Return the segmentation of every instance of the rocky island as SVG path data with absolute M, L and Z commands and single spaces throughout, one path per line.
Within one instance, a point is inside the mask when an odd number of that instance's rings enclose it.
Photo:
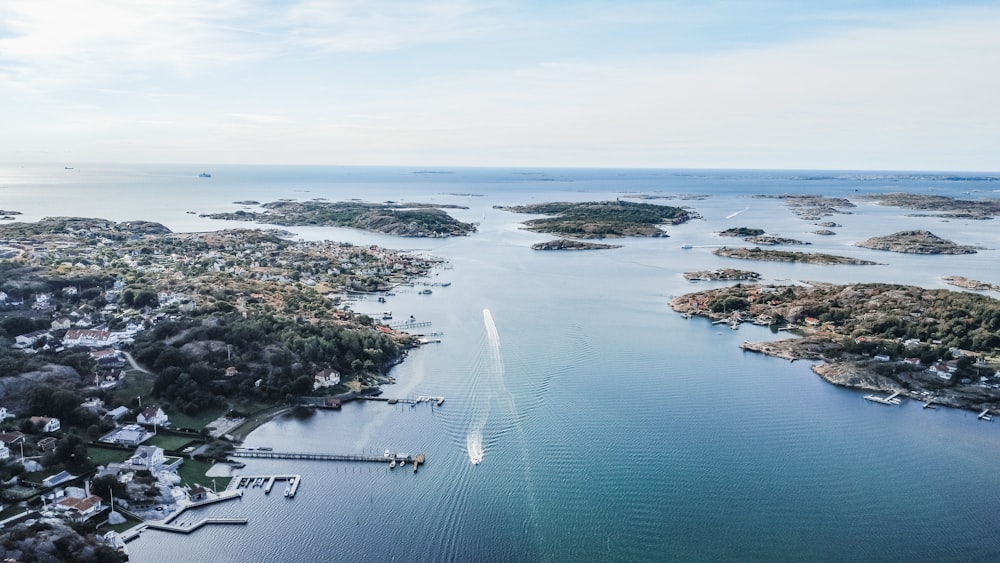
M 565 239 L 557 239 L 555 240 L 532 244 L 531 247 L 534 250 L 585 250 L 606 249 L 621 248 L 621 245 L 615 245 Z
M 460 206 L 411 203 L 367 203 L 355 201 L 343 202 L 329 202 L 315 200 L 305 202 L 279 201 L 262 204 L 264 212 L 240 211 L 200 215 L 212 219 L 244 221 L 285 226 L 327 226 L 355 228 L 398 236 L 411 237 L 443 237 L 468 235 L 476 231 L 475 224 L 458 221 L 446 213 L 443 209 L 466 209 Z
M 754 281 L 760 279 L 760 274 L 756 272 L 750 271 L 727 268 L 703 271 L 689 272 L 684 273 L 684 277 L 690 281 Z
M 852 214 L 846 209 L 855 208 L 855 204 L 845 198 L 835 198 L 819 195 L 804 195 L 782 194 L 780 195 L 758 195 L 753 197 L 765 199 L 779 199 L 784 201 L 785 205 L 791 209 L 792 213 L 804 220 L 817 221 L 823 217 L 838 214 Z
M 550 217 L 529 220 L 523 223 L 527 230 L 577 238 L 598 238 L 631 236 L 646 237 L 664 237 L 668 236 L 658 225 L 676 225 L 697 217 L 694 213 L 682 208 L 646 203 L 636 203 L 617 200 L 598 202 L 559 202 L 503 207 L 499 208 L 516 213 L 551 215 Z
M 717 255 L 732 258 L 752 260 L 807 263 L 812 264 L 851 265 L 878 265 L 878 263 L 866 260 L 841 256 L 818 253 L 810 253 L 762 249 L 758 247 L 751 248 L 729 247 L 723 247 L 712 252 Z
M 974 254 L 978 251 L 973 246 L 963 246 L 939 237 L 928 231 L 922 230 L 913 231 L 901 231 L 890 235 L 879 237 L 873 237 L 864 241 L 855 243 L 855 246 L 879 250 L 903 253 L 924 254 Z
M 865 200 L 871 201 L 879 205 L 897 207 L 907 209 L 924 210 L 940 212 L 931 216 L 949 218 L 983 220 L 991 219 L 1000 214 L 1000 200 L 993 199 L 967 200 L 938 195 L 918 194 L 913 194 L 901 192 L 882 194 L 867 194 L 860 197 Z
M 794 329 L 802 338 L 756 343 L 744 342 L 744 349 L 791 360 L 804 359 L 820 362 L 812 369 L 826 380 L 839 385 L 875 391 L 898 391 L 910 397 L 954 407 L 978 410 L 1000 407 L 1000 385 L 996 370 L 998 359 L 992 355 L 1000 343 L 1000 301 L 982 295 L 893 284 L 862 284 L 840 285 L 809 281 L 807 285 L 783 286 L 741 285 L 698 292 L 675 298 L 670 304 L 674 311 L 737 324 L 747 321 Z
M 807 245 L 811 243 L 794 239 L 771 235 L 766 235 L 764 230 L 758 228 L 736 227 L 719 232 L 719 236 L 736 237 L 742 237 L 744 241 L 754 244 L 767 246 L 786 245 Z

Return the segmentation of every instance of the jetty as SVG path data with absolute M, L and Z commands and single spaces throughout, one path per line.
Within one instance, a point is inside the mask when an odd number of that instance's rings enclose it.
M 425 463 L 425 458 L 424 454 L 393 453 L 388 450 L 382 455 L 312 453 L 304 452 L 282 452 L 270 450 L 250 449 L 235 449 L 229 455 L 234 457 L 268 459 L 281 459 L 340 462 L 364 462 L 387 463 L 394 461 L 401 466 L 407 463 L 413 464 L 415 473 L 418 466 Z M 233 479 L 240 480 L 235 487 L 230 483 L 232 488 L 247 486 L 260 480 L 268 479 L 265 477 L 252 477 L 238 476 Z M 292 485 L 296 489 L 299 480 L 297 476 L 275 476 L 276 480 L 286 479 L 294 477 Z
M 192 532 L 207 524 L 233 524 L 244 525 L 248 523 L 248 519 L 244 518 L 204 518 L 189 525 L 180 525 L 151 522 L 146 523 L 146 528 L 177 533 L 187 534 Z
M 414 405 L 426 402 L 441 406 L 446 399 L 442 396 L 429 396 L 421 395 L 415 398 L 406 398 L 402 399 L 398 398 L 391 398 L 375 396 L 369 396 L 357 397 L 356 400 L 361 400 L 385 402 L 389 404 L 395 404 L 402 403 Z
M 901 404 L 901 400 L 897 398 L 902 392 L 896 391 L 886 397 L 882 397 L 877 395 L 865 395 L 864 399 L 882 404 L 889 405 L 897 405 Z
M 993 416 L 989 413 L 990 409 L 986 408 L 988 409 L 985 409 L 979 414 L 977 418 L 981 420 L 987 421 L 991 421 Z
M 401 322 L 391 323 L 385 325 L 394 330 L 407 329 L 411 329 L 427 327 L 431 326 L 432 323 L 429 321 L 423 321 L 419 322 L 413 321 L 405 321 Z

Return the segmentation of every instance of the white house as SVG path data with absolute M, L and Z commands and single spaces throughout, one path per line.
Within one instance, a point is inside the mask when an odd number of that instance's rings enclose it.
M 72 320 L 66 317 L 62 317 L 57 319 L 53 320 L 50 326 L 52 330 L 63 330 L 72 328 Z
M 137 422 L 144 424 L 153 424 L 162 426 L 168 424 L 168 416 L 155 404 L 144 409 L 137 417 Z
M 340 383 L 340 374 L 336 370 L 330 369 L 325 369 L 315 375 L 313 388 L 314 390 L 322 388 L 334 386 Z
M 91 329 L 72 329 L 67 332 L 63 339 L 64 346 L 69 347 L 79 346 L 90 347 L 105 347 L 110 346 L 113 342 L 112 333 L 107 331 Z
M 16 418 L 16 415 L 8 411 L 6 407 L 0 407 L 0 422 L 9 418 Z
M 166 459 L 162 448 L 154 446 L 139 446 L 134 455 L 130 458 L 129 463 L 135 468 L 145 469 L 151 471 L 156 471 L 165 463 Z
M 8 446 L 4 443 L 0 441 L 0 460 L 6 460 L 10 458 L 10 450 Z
M 29 333 L 15 336 L 15 347 L 20 348 L 26 348 L 34 344 L 41 338 L 49 335 L 48 331 L 40 330 Z
M 34 416 L 30 418 L 32 423 L 40 428 L 42 432 L 46 433 L 59 431 L 61 427 L 60 420 L 56 418 Z

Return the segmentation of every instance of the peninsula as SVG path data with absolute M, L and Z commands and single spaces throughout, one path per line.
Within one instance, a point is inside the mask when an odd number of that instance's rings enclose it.
M 907 396 L 960 408 L 979 410 L 1000 407 L 1000 385 L 996 369 L 1000 360 L 993 355 L 1000 344 L 1000 300 L 977 294 L 938 289 L 932 290 L 911 286 L 875 283 L 840 285 L 810 281 L 803 285 L 778 286 L 749 284 L 708 290 L 677 297 L 670 304 L 674 311 L 737 324 L 748 321 L 796 330 L 802 338 L 756 343 L 744 342 L 744 349 L 791 360 L 800 359 L 819 361 L 812 370 L 833 384 L 876 391 L 898 391 Z
M 342 202 L 330 202 L 315 200 L 304 202 L 282 200 L 263 204 L 260 212 L 240 210 L 234 212 L 206 214 L 200 216 L 213 219 L 243 221 L 284 226 L 326 226 L 355 228 L 403 237 L 445 237 L 467 235 L 476 232 L 476 225 L 459 221 L 450 216 L 444 209 L 467 209 L 461 206 L 414 203 L 367 203 L 354 201 Z
M 617 200 L 598 202 L 558 202 L 502 207 L 497 208 L 516 213 L 550 215 L 549 217 L 528 220 L 523 223 L 527 230 L 577 238 L 598 238 L 631 236 L 644 237 L 664 237 L 669 236 L 658 226 L 680 224 L 698 216 L 684 208 L 645 203 L 637 203 Z

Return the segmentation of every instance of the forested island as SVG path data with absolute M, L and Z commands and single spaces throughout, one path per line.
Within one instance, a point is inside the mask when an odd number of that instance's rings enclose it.
M 723 247 L 712 252 L 717 255 L 732 258 L 752 260 L 805 263 L 814 264 L 820 264 L 877 265 L 878 263 L 866 260 L 848 257 L 818 253 L 811 253 L 763 249 L 757 247 L 751 248 L 729 247 Z
M 803 338 L 744 344 L 745 349 L 788 359 L 805 359 L 823 362 L 813 367 L 815 372 L 834 384 L 879 391 L 889 390 L 950 406 L 977 410 L 1000 407 L 1000 382 L 997 378 L 995 350 L 1000 346 L 1000 301 L 982 295 L 938 289 L 931 290 L 912 286 L 873 283 L 844 285 L 812 282 L 793 286 L 740 285 L 703 291 L 678 297 L 669 303 L 675 311 L 733 323 L 752 322 L 797 330 Z
M 644 237 L 665 237 L 669 235 L 658 227 L 664 225 L 677 225 L 698 216 L 683 208 L 645 203 L 637 203 L 617 200 L 598 202 L 556 202 L 504 207 L 498 208 L 516 213 L 552 215 L 548 217 L 528 220 L 523 223 L 527 230 L 575 238 L 598 238 L 631 236 Z
M 444 209 L 467 209 L 462 206 L 415 203 L 367 203 L 354 201 L 342 202 L 309 201 L 301 202 L 283 200 L 262 204 L 263 211 L 259 212 L 239 210 L 234 212 L 206 214 L 200 216 L 214 219 L 244 221 L 285 226 L 327 226 L 355 228 L 403 237 L 443 237 L 468 235 L 476 231 L 476 225 L 459 221 L 450 216 Z

